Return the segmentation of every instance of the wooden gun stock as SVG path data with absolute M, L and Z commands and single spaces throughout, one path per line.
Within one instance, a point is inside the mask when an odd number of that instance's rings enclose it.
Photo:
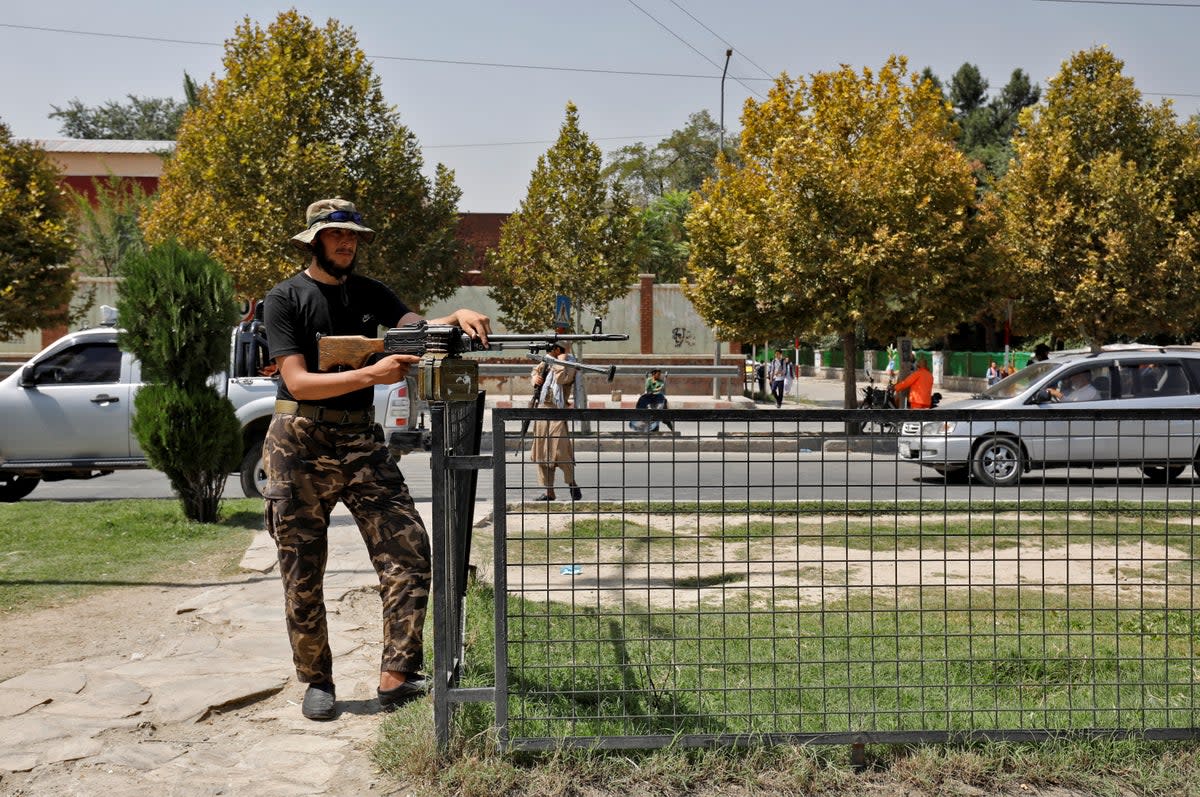
M 318 341 L 318 371 L 325 372 L 340 366 L 349 366 L 353 368 L 359 368 L 366 364 L 371 355 L 384 352 L 384 339 L 369 338 L 362 336 L 322 336 Z

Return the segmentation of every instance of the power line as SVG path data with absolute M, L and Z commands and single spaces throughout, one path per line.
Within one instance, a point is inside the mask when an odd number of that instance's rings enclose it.
M 660 77 L 715 80 L 720 76 L 702 74 L 661 72 L 575 67 L 552 66 L 496 62 L 487 62 L 456 59 L 442 59 L 368 54 L 368 58 L 375 60 L 387 60 L 423 63 L 515 69 L 619 75 L 641 77 Z M 63 34 L 175 44 L 221 47 L 221 43 L 127 34 L 46 27 L 4 23 L 0 23 L 0 27 Z M 743 80 L 760 81 L 768 78 L 747 77 Z
M 1035 0 L 1035 2 L 1051 2 L 1085 4 L 1119 5 L 1138 6 L 1179 7 L 1200 7 L 1200 3 L 1164 2 L 1152 2 L 1145 0 Z
M 732 49 L 741 57 L 765 75 L 767 79 L 774 80 L 774 77 L 765 69 L 756 63 L 723 37 L 710 28 L 675 0 L 669 0 L 673 5 L 723 43 L 727 48 Z
M 658 25 L 683 44 L 706 60 L 716 69 L 722 69 L 722 67 L 664 23 L 659 20 L 643 8 L 634 0 L 627 0 L 627 2 Z M 765 99 L 762 95 L 744 83 L 739 78 L 735 77 L 733 79 L 740 84 L 748 91 L 761 99 Z
M 422 150 L 434 149 L 499 147 L 555 144 L 557 140 L 531 140 L 527 141 L 518 141 L 460 144 L 426 145 L 422 145 Z M 654 139 L 666 139 L 666 135 L 622 136 L 598 137 L 588 137 L 593 141 L 645 140 Z

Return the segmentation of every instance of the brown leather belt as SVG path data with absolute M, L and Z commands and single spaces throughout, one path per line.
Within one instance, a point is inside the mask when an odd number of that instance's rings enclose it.
M 319 422 L 344 425 L 359 424 L 369 424 L 374 422 L 374 407 L 360 410 L 346 410 L 327 407 L 316 404 L 303 403 L 290 400 L 277 399 L 274 408 L 275 413 L 293 414 Z

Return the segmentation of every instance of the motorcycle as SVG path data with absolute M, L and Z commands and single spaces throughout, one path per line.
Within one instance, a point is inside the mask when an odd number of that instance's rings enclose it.
M 867 385 L 863 387 L 863 397 L 858 404 L 858 409 L 899 409 L 894 380 L 889 380 L 885 387 L 876 387 L 873 377 Z M 881 420 L 868 420 L 856 423 L 859 434 L 871 435 L 894 434 L 899 432 L 899 423 Z
M 885 387 L 876 387 L 872 378 L 863 389 L 863 396 L 858 405 L 858 409 L 902 409 L 896 393 L 894 380 L 889 380 Z M 900 431 L 901 423 L 883 420 L 879 421 L 871 420 L 857 423 L 858 433 L 868 435 L 877 435 L 896 434 Z M 942 398 L 942 393 L 934 392 L 931 396 L 931 408 L 937 408 Z
M 669 405 L 665 395 L 646 393 L 640 396 L 635 408 L 639 410 L 647 409 L 651 410 L 668 409 Z M 629 423 L 630 429 L 637 432 L 656 432 L 659 427 L 659 420 L 636 420 Z M 663 422 L 674 432 L 673 421 Z

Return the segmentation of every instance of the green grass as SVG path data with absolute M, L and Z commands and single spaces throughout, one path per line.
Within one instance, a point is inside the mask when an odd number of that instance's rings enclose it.
M 509 599 L 510 631 L 521 635 L 509 649 L 511 734 L 558 738 L 596 733 L 765 732 L 772 729 L 754 725 L 782 714 L 785 731 L 869 726 L 869 712 L 876 712 L 875 727 L 915 728 L 921 724 L 902 714 L 926 705 L 934 724 L 967 731 L 972 711 L 982 727 L 1081 728 L 1120 724 L 1114 710 L 1092 714 L 1084 707 L 1108 702 L 1142 715 L 1131 682 L 1153 683 L 1164 676 L 1188 689 L 1196 626 L 1177 612 L 1146 611 L 1132 627 L 1130 615 L 1111 608 L 1081 622 L 1098 640 L 1069 632 L 1082 621 L 1067 595 L 1022 612 L 1011 592 L 974 639 L 970 607 L 949 605 L 931 617 L 900 611 L 859 615 L 860 605 L 816 609 L 792 627 L 778 617 L 702 616 L 645 611 L 574 613 L 561 604 L 535 604 Z M 440 755 L 428 742 L 433 732 L 428 706 L 409 706 L 384 722 L 372 756 L 382 771 L 414 794 L 499 795 L 655 794 L 668 795 L 742 793 L 797 795 L 1030 793 L 1052 786 L 1062 795 L 1196 795 L 1200 781 L 1200 743 L 1071 736 L 1025 744 L 979 740 L 928 745 L 868 745 L 865 769 L 851 766 L 848 746 L 782 744 L 770 747 L 612 751 L 560 748 L 547 752 L 500 751 L 494 732 L 495 718 L 491 704 L 460 705 L 451 749 Z M 468 594 L 466 687 L 493 685 L 492 592 L 484 585 L 473 585 Z M 1171 673 L 1137 661 L 1145 623 L 1175 652 Z M 1190 711 L 1176 702 L 1182 728 L 1196 725 Z M 1094 678 L 1113 685 L 1099 692 L 1081 686 Z M 792 679 L 782 694 L 761 687 Z M 705 696 L 705 680 L 721 689 Z M 1116 683 L 1131 693 L 1117 698 Z
M 104 589 L 153 583 L 168 579 L 193 579 L 201 576 L 233 572 L 255 530 L 262 528 L 262 500 L 240 499 L 223 501 L 220 522 L 212 525 L 187 522 L 177 499 L 137 499 L 87 502 L 32 502 L 0 504 L 0 613 L 35 609 L 78 599 Z
M 797 515 L 833 516 L 838 515 L 866 516 L 925 515 L 968 512 L 981 515 L 1019 512 L 1029 514 L 1076 512 L 1105 516 L 1124 515 L 1129 517 L 1186 519 L 1191 517 L 1193 507 L 1190 501 L 1145 501 L 1098 499 L 1062 500 L 1017 499 L 981 500 L 944 500 L 931 497 L 918 501 L 861 500 L 749 501 L 697 502 L 677 501 L 575 502 L 575 511 L 653 515 L 714 515 L 763 514 L 780 516 Z M 559 509 L 545 504 L 516 503 L 507 505 L 506 511 L 512 514 L 555 514 Z
M 868 745 L 865 770 L 855 770 L 846 745 L 750 745 L 745 749 L 590 750 L 564 745 L 549 752 L 503 750 L 496 737 L 494 707 L 485 703 L 459 706 L 451 749 L 443 755 L 428 748 L 429 712 L 399 714 L 385 722 L 374 755 L 382 770 L 419 794 L 502 795 L 649 794 L 1020 794 L 1057 786 L 1059 795 L 1200 795 L 1200 742 L 1160 742 L 1093 735 L 1094 728 L 1196 728 L 1194 672 L 1200 624 L 1186 608 L 1196 562 L 1190 506 L 1004 501 L 960 503 L 901 502 L 591 505 L 587 519 L 525 513 L 509 521 L 509 560 L 536 567 L 562 562 L 625 567 L 639 585 L 643 567 L 684 563 L 692 574 L 657 583 L 657 590 L 708 590 L 704 602 L 672 609 L 672 597 L 648 607 L 638 585 L 616 598 L 583 593 L 573 604 L 508 597 L 508 740 L 585 740 L 604 735 L 740 734 L 750 741 L 765 734 L 813 734 L 855 731 L 949 731 L 965 740 L 927 745 Z M 1148 545 L 1147 562 L 1121 566 L 1121 581 L 1146 582 L 1140 595 L 1081 585 L 1043 591 L 1038 584 L 873 589 L 848 582 L 843 569 L 810 565 L 796 555 L 796 544 L 890 553 L 961 551 L 1010 557 L 1018 543 L 1060 553 L 1069 546 L 1131 546 Z M 469 590 L 465 687 L 494 685 L 492 595 L 484 584 Z M 775 563 L 775 574 L 835 588 L 819 603 L 797 599 L 798 586 L 741 585 L 748 568 L 719 563 Z M 1058 738 L 1022 744 L 973 738 L 970 733 L 991 729 L 1050 730 Z

